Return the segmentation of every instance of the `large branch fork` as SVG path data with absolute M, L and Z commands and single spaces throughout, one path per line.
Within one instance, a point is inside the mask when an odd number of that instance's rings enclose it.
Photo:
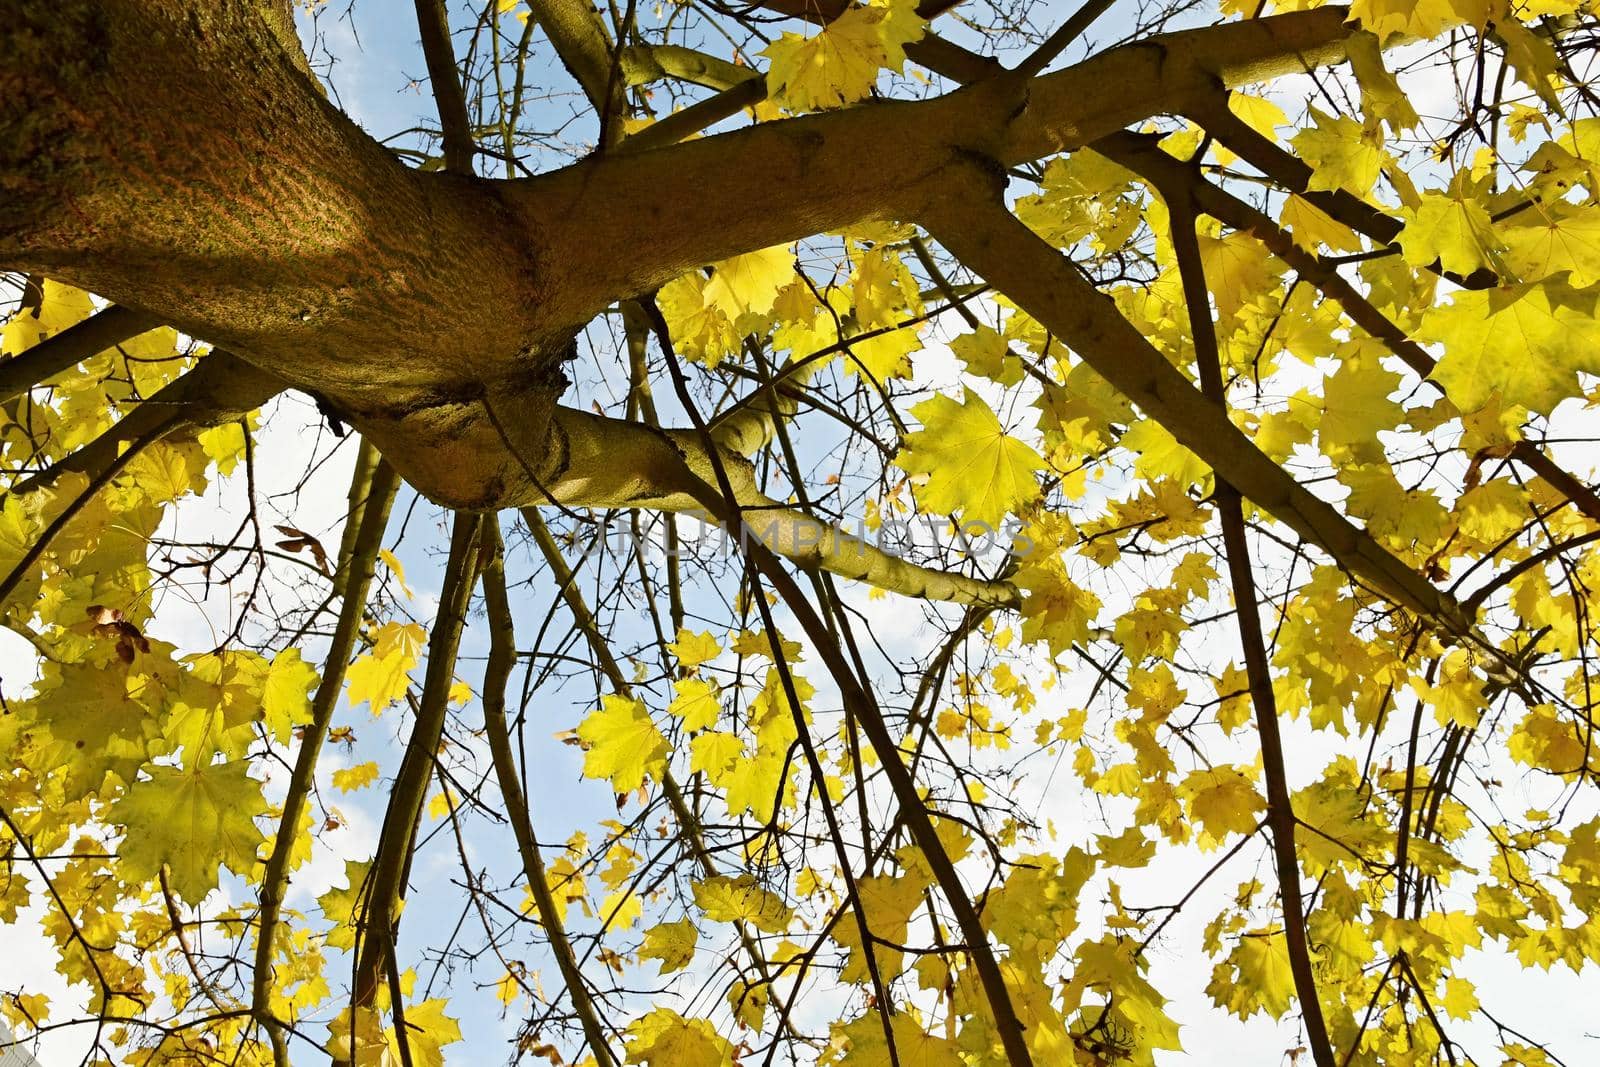
M 555 172 L 514 181 L 406 168 L 324 97 L 273 4 L 157 0 L 0 1 L 0 267 L 59 278 L 112 299 L 136 321 L 161 321 L 222 347 L 246 377 L 228 409 L 271 394 L 275 383 L 312 393 L 355 425 L 416 490 L 445 506 L 476 511 L 538 504 L 696 510 L 693 489 L 719 463 L 734 473 L 739 505 L 777 521 L 779 544 L 805 545 L 803 563 L 928 597 L 969 603 L 1014 604 L 1009 585 L 952 579 L 806 530 L 816 519 L 780 508 L 759 490 L 747 460 L 702 437 L 593 415 L 560 405 L 573 335 L 598 314 L 709 262 L 871 220 L 915 221 L 1038 317 L 1104 373 L 1146 365 L 1160 380 L 1119 382 L 1136 402 L 1257 503 L 1400 604 L 1458 633 L 1464 624 L 1453 603 L 1259 453 L 1053 250 L 1035 245 L 989 190 L 974 191 L 973 168 L 996 170 L 1089 144 L 1156 115 L 1201 111 L 1224 89 L 1340 61 L 1350 31 L 1343 8 L 1325 8 L 1150 37 L 1041 77 L 1000 74 L 924 102 L 880 101 L 640 151 L 621 143 Z M 211 369 L 204 396 L 228 394 L 220 365 Z

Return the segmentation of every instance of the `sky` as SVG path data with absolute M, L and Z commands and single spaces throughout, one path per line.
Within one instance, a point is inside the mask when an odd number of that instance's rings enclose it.
M 364 0 L 347 9 L 336 0 L 301 28 L 336 60 L 331 70 L 337 100 L 366 130 L 381 137 L 435 121 L 408 5 Z M 1242 879 L 1272 876 L 1265 848 L 1247 851 L 1225 877 L 1206 887 L 1152 952 L 1150 980 L 1174 997 L 1187 1053 L 1160 1057 L 1163 1067 L 1175 1064 L 1291 1064 L 1300 1039 L 1296 1019 L 1240 1021 L 1213 1008 L 1202 993 L 1214 962 L 1195 951 L 1201 923 Z M 279 512 L 276 519 L 336 545 L 354 448 L 331 439 L 304 398 L 280 399 L 264 424 L 257 453 L 274 459 L 258 471 L 260 496 Z M 404 740 L 405 717 L 373 718 L 366 709 L 343 706 L 335 721 L 355 728 L 355 747 L 329 746 L 318 776 L 323 800 L 333 799 L 344 827 L 319 841 L 310 864 L 295 874 L 288 905 L 315 913 L 315 896 L 343 883 L 345 859 L 370 857 L 382 817 L 382 788 L 344 797 L 330 788 L 331 772 L 375 758 L 391 774 Z M 529 797 L 540 839 L 555 843 L 616 813 L 608 787 L 580 779 L 581 751 L 547 739 L 576 726 L 592 696 L 580 682 L 540 694 L 529 710 L 530 749 L 539 753 Z M 1465 964 L 1466 973 L 1483 982 L 1485 1002 L 1497 988 L 1509 1023 L 1554 1038 L 1554 1048 L 1581 1064 L 1598 1051 L 1576 1006 L 1592 1001 L 1594 989 L 1563 970 L 1525 983 L 1515 962 L 1484 953 Z M 412 596 L 389 584 L 396 608 L 427 622 L 437 601 L 445 528 L 440 510 L 405 491 L 396 505 L 387 543 L 396 546 Z M 464 916 L 450 878 L 459 876 L 458 849 L 445 830 L 426 843 L 417 863 L 402 931 L 403 948 L 444 942 Z M 501 1063 L 519 1022 L 516 1012 L 501 1013 L 492 996 L 467 988 L 496 982 L 502 968 L 492 961 L 450 977 L 467 993 L 451 1003 L 468 1040 L 445 1050 L 451 1064 Z M 5 983 L 49 994 L 63 1017 L 80 997 L 54 973 L 51 949 L 37 931 L 38 908 L 3 933 Z M 848 602 L 865 618 L 876 645 L 901 658 L 926 647 L 937 635 L 923 608 L 851 589 Z M 1103 830 L 1102 814 L 1064 766 L 1024 784 L 1041 819 L 1053 822 L 1065 842 Z M 231 610 L 225 589 L 204 600 L 166 604 L 151 632 L 186 648 L 206 647 Z M 1160 903 L 1170 886 L 1187 886 L 1217 857 L 1176 849 L 1147 870 L 1126 873 L 1129 902 Z M 180 510 L 172 533 L 187 538 L 230 532 L 240 515 L 243 487 L 234 477 L 201 504 Z M 505 838 L 469 831 L 462 845 L 472 863 L 509 886 L 518 872 Z M 916 361 L 918 385 L 951 391 L 966 383 L 942 336 L 934 336 Z M 526 648 L 555 599 L 549 581 L 542 579 L 516 597 L 519 644 Z M 1286 740 L 1291 768 L 1307 781 L 1321 772 L 1320 740 L 1301 723 L 1288 723 Z M 568 122 L 575 101 L 559 95 L 539 104 L 529 121 L 576 141 L 587 134 Z M 33 658 L 23 642 L 0 631 L 0 674 L 9 679 L 31 675 Z M 68 1031 L 41 1043 L 40 1060 L 50 1066 L 77 1062 L 82 1040 Z M 475 684 L 486 648 L 483 625 L 470 626 L 459 673 Z M 1046 697 L 1070 708 L 1093 682 L 1088 673 L 1068 674 Z M 1423 110 L 1429 97 L 1451 93 L 1447 72 L 1406 83 Z M 696 1001 L 697 970 L 671 984 L 679 1005 Z M 1041 687 L 1054 671 L 1019 654 L 1018 670 Z M 1227 661 L 1225 648 L 1186 647 L 1190 659 Z M 816 1021 L 825 1020 L 836 1005 L 824 995 L 804 1010 Z M 825 677 L 817 669 L 818 708 L 838 703 Z M 622 619 L 620 637 L 647 640 L 643 621 Z M 1280 86 L 1286 99 L 1304 99 L 1304 86 Z M 418 984 L 446 980 L 422 966 Z M 1486 1023 L 1463 1028 L 1470 1037 L 1487 1036 Z M 887 662 L 869 650 L 872 666 L 887 675 Z M 1058 20 L 1075 5 L 1056 4 L 1050 12 Z M 240 884 L 218 891 L 244 900 Z M 280 781 L 268 783 L 269 797 L 281 796 Z M 424 833 L 441 828 L 425 816 Z M 532 570 L 527 556 L 513 564 Z

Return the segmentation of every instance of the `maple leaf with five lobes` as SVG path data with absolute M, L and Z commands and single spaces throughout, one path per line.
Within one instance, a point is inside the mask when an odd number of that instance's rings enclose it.
M 1400 376 L 1377 365 L 1343 362 L 1335 373 L 1324 379 L 1322 405 L 1324 409 L 1318 427 L 1320 443 L 1325 455 L 1337 462 L 1371 462 L 1384 460 L 1384 449 L 1377 436 L 1379 432 L 1396 430 L 1404 421 L 1406 415 L 1400 404 L 1391 399 L 1401 382 Z
M 881 68 L 902 71 L 905 58 L 904 45 L 920 39 L 926 28 L 926 21 L 916 14 L 913 0 L 890 0 L 886 3 L 852 7 L 810 38 L 787 32 L 760 53 L 770 61 L 767 79 L 769 98 L 793 110 L 812 110 L 846 105 L 867 98 L 875 85 Z
M 1307 188 L 1312 191 L 1343 189 L 1363 197 L 1370 193 L 1387 157 L 1383 149 L 1372 143 L 1377 133 L 1364 130 L 1362 124 L 1345 116 L 1333 117 L 1312 107 L 1310 111 L 1316 123 L 1315 128 L 1302 130 L 1291 139 L 1295 150 L 1314 169 Z
M 692 731 L 705 729 L 714 726 L 720 714 L 720 692 L 715 683 L 696 678 L 685 678 L 674 682 L 674 698 L 668 706 L 668 712 L 682 720 L 684 729 Z
M 602 708 L 589 715 L 578 728 L 578 736 L 587 747 L 583 772 L 586 777 L 609 780 L 617 793 L 626 793 L 641 786 L 647 775 L 659 775 L 669 749 L 668 741 L 655 726 L 644 704 L 636 699 L 609 694 L 602 698 Z
M 250 760 L 238 760 L 184 769 L 166 766 L 147 767 L 148 779 L 137 781 L 110 808 L 109 821 L 124 828 L 125 834 L 118 851 L 120 868 L 129 882 L 152 879 L 167 864 L 173 889 L 184 902 L 197 906 L 218 884 L 219 866 L 244 876 L 253 870 L 264 836 L 253 820 L 268 810 L 258 781 L 249 777 Z
M 405 1007 L 406 1042 L 413 1067 L 444 1067 L 445 1060 L 441 1046 L 462 1041 L 463 1037 L 457 1020 L 444 1014 L 448 1002 L 442 998 L 433 998 Z M 398 1038 L 390 1027 L 385 1032 L 388 1055 L 384 1062 L 403 1062 L 400 1052 Z
M 1503 246 L 1495 231 L 1489 214 L 1483 205 L 1463 192 L 1450 194 L 1426 192 L 1416 207 L 1405 211 L 1407 221 L 1397 238 L 1405 262 L 1416 267 L 1424 267 L 1437 260 L 1444 269 L 1467 276 L 1481 267 L 1493 267 Z
M 388 622 L 378 629 L 372 651 L 356 660 L 346 671 L 349 682 L 348 699 L 352 706 L 366 700 L 375 715 L 400 699 L 409 684 L 409 672 L 417 664 L 427 633 L 423 625 Z
M 695 953 L 698 935 L 694 922 L 689 919 L 660 923 L 646 931 L 644 942 L 637 954 L 641 962 L 646 959 L 660 960 L 659 974 L 665 974 L 680 970 L 688 966 Z
M 1178 793 L 1187 803 L 1189 816 L 1201 829 L 1201 848 L 1206 849 L 1217 847 L 1230 833 L 1249 833 L 1256 828 L 1259 813 L 1265 810 L 1266 805 L 1250 778 L 1236 767 L 1219 766 L 1191 772 L 1178 787 Z
M 376 762 L 369 761 L 347 768 L 333 771 L 331 776 L 332 786 L 345 793 L 366 787 L 376 781 L 381 770 Z
M 715 264 L 713 276 L 704 284 L 703 295 L 706 307 L 719 309 L 731 323 L 737 324 L 743 316 L 762 317 L 771 312 L 781 290 L 795 279 L 794 257 L 788 245 L 779 245 L 738 256 Z
M 735 760 L 724 772 L 716 784 L 725 790 L 724 799 L 730 814 L 737 816 L 747 812 L 764 823 L 771 819 L 778 804 L 792 802 L 792 783 L 783 775 L 789 765 L 781 752 L 773 753 L 764 750 L 755 757 Z
M 965 363 L 969 373 L 990 379 L 1003 386 L 1012 386 L 1021 382 L 1025 374 L 1021 360 L 1010 353 L 1005 337 L 988 325 L 979 325 L 974 332 L 954 338 L 950 343 L 951 351 Z
M 1225 1009 L 1242 1019 L 1264 1009 L 1271 1018 L 1281 1018 L 1288 1010 L 1294 995 L 1293 978 L 1283 933 L 1258 930 L 1243 934 L 1226 961 L 1217 964 L 1206 990 L 1217 1006 Z
M 1582 394 L 1578 373 L 1600 374 L 1600 317 L 1596 317 L 1599 294 L 1577 291 L 1561 281 L 1455 293 L 1451 304 L 1431 309 L 1424 318 L 1420 333 L 1424 340 L 1441 343 L 1445 349 L 1432 376 L 1442 385 L 1450 399 L 1464 414 L 1480 410 L 1498 398 L 1506 404 L 1522 405 L 1535 414 L 1549 414 L 1561 400 Z
M 1569 273 L 1568 282 L 1575 288 L 1584 289 L 1600 279 L 1600 206 L 1557 203 L 1536 205 L 1535 210 L 1522 213 L 1509 220 L 1502 233 L 1507 249 L 1504 261 L 1516 275 L 1527 281 L 1540 280 L 1564 271 Z
M 794 912 L 775 894 L 763 888 L 752 874 L 743 874 L 736 877 L 718 875 L 693 883 L 694 899 L 710 920 L 726 922 L 743 921 L 764 932 L 777 933 L 786 930 Z
M 908 1012 L 898 1011 L 889 1018 L 899 1064 L 921 1067 L 965 1067 L 957 1041 L 929 1032 Z M 876 1010 L 869 1012 L 841 1028 L 848 1042 L 843 1058 L 837 1061 L 838 1067 L 881 1067 L 890 1063 L 888 1040 L 884 1034 L 882 1017 Z
M 657 1008 L 629 1024 L 626 1031 L 627 1043 L 626 1064 L 642 1063 L 649 1067 L 732 1067 L 734 1047 L 721 1036 L 710 1021 L 697 1018 L 686 1018 L 669 1009 Z
M 372 861 L 345 860 L 345 884 L 344 888 L 332 888 L 318 897 L 317 901 L 325 916 L 333 925 L 327 936 L 327 944 L 336 948 L 353 948 L 356 942 L 356 924 L 361 911 Z
M 912 412 L 924 429 L 909 434 L 895 462 L 910 474 L 927 474 L 927 482 L 918 495 L 927 507 L 945 514 L 961 513 L 964 519 L 996 526 L 1004 516 L 1040 499 L 1040 489 L 1032 473 L 1046 466 L 1040 455 L 1025 443 L 1009 436 L 988 403 L 969 389 L 962 404 L 942 394 L 914 406 Z
M 682 628 L 677 633 L 675 641 L 667 644 L 667 650 L 679 660 L 680 665 L 686 668 L 696 667 L 716 657 L 722 651 L 714 636 L 708 630 L 697 633 Z
M 1430 38 L 1440 33 L 1445 27 L 1464 21 L 1452 0 L 1353 0 L 1350 9 L 1351 18 L 1373 33 L 1384 39 L 1394 35 L 1422 38 Z
M 874 943 L 871 948 L 879 977 L 887 983 L 899 975 L 903 965 L 903 952 L 891 946 L 904 943 L 910 917 L 922 904 L 926 883 L 914 877 L 873 875 L 857 879 L 856 898 L 866 918 L 866 925 L 871 935 L 888 944 Z M 848 920 L 835 924 L 831 936 L 840 945 L 849 950 L 849 959 L 839 976 L 843 982 L 864 983 L 872 976 L 862 944 L 860 923 Z

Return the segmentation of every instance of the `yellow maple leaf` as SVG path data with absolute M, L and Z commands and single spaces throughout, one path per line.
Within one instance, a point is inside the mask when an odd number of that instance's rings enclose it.
M 379 558 L 394 575 L 403 593 L 409 600 L 413 595 L 412 591 L 406 583 L 404 568 L 398 558 L 389 550 L 380 548 L 377 553 Z
M 1332 117 L 1313 107 L 1310 110 L 1316 124 L 1314 128 L 1302 130 L 1291 139 L 1295 150 L 1314 169 L 1307 188 L 1314 191 L 1344 189 L 1363 197 L 1370 193 L 1387 157 L 1381 146 L 1373 143 L 1378 134 L 1364 129 L 1361 123 L 1344 116 Z
M 1265 811 L 1266 805 L 1251 779 L 1236 767 L 1224 765 L 1192 771 L 1177 787 L 1177 793 L 1186 803 L 1189 818 L 1201 828 L 1200 845 L 1202 849 L 1216 848 L 1230 833 L 1248 833 L 1256 828 L 1259 812 Z
M 1213 680 L 1219 698 L 1217 718 L 1224 731 L 1231 734 L 1249 720 L 1253 710 L 1250 701 L 1247 671 L 1231 662 L 1218 677 Z
M 379 628 L 371 652 L 357 659 L 348 669 L 348 699 L 352 706 L 366 700 L 375 714 L 397 701 L 404 693 L 409 683 L 409 671 L 415 667 L 426 638 L 426 631 L 422 624 L 390 622 Z
M 1436 36 L 1446 27 L 1463 21 L 1451 0 L 1353 0 L 1350 6 L 1350 17 L 1383 40 L 1395 35 L 1419 38 L 1430 38 Z
M 1285 938 L 1282 933 L 1259 930 L 1243 934 L 1225 962 L 1217 964 L 1206 990 L 1216 1005 L 1246 1019 L 1262 1009 L 1273 1018 L 1282 1018 L 1295 994 Z
M 600 905 L 599 916 L 608 930 L 621 930 L 631 928 L 642 915 L 643 903 L 640 897 L 630 890 L 622 889 L 607 895 Z
M 703 1019 L 687 1019 L 670 1009 L 658 1008 L 629 1024 L 626 1031 L 628 1041 L 626 1061 L 630 1064 L 639 1063 L 649 1067 L 732 1067 L 734 1050 L 731 1044 L 721 1036 L 711 1022 Z
M 272 661 L 261 684 L 261 711 L 263 722 L 271 733 L 282 743 L 286 743 L 294 727 L 311 721 L 310 691 L 320 682 L 316 670 L 304 661 L 299 650 L 292 648 L 279 653 Z
M 873 956 L 878 973 L 884 982 L 891 981 L 899 975 L 903 965 L 903 952 L 890 946 L 905 943 L 910 917 L 923 902 L 923 893 L 927 883 L 914 878 L 885 875 L 872 875 L 856 880 L 857 899 L 866 919 L 867 928 L 875 939 L 881 938 L 886 944 L 873 943 Z M 831 935 L 836 942 L 849 951 L 849 959 L 839 976 L 844 982 L 867 982 L 871 974 L 862 946 L 860 925 L 849 916 L 834 926 Z
M 777 933 L 786 929 L 794 913 L 777 895 L 763 888 L 751 873 L 737 876 L 714 876 L 694 883 L 693 890 L 696 902 L 710 920 L 728 922 L 743 921 L 764 932 Z
M 688 966 L 695 953 L 698 934 L 694 922 L 688 918 L 672 922 L 665 922 L 655 925 L 645 932 L 644 941 L 637 954 L 641 962 L 646 959 L 660 960 L 659 973 L 665 974 L 680 970 Z
M 1360 251 L 1361 240 L 1350 228 L 1335 220 L 1302 196 L 1292 194 L 1286 198 L 1280 211 L 1279 221 L 1291 234 L 1296 244 L 1306 250 L 1316 252 L 1322 245 L 1336 252 Z
M 430 798 L 427 808 L 429 818 L 433 820 L 439 820 L 448 816 L 454 808 L 453 797 L 448 789 L 442 789 Z
M 730 813 L 735 816 L 748 812 L 762 823 L 770 820 L 778 804 L 790 802 L 787 794 L 790 783 L 781 776 L 789 765 L 784 753 L 765 748 L 754 758 L 736 759 L 724 772 L 719 785 L 726 790 L 724 799 Z
M 1600 207 L 1557 202 L 1538 205 L 1507 220 L 1502 233 L 1507 249 L 1504 259 L 1511 272 L 1527 281 L 1537 281 L 1565 271 L 1569 272 L 1568 282 L 1575 288 L 1585 288 L 1600 280 Z
M 643 702 L 609 693 L 602 700 L 602 708 L 590 714 L 578 728 L 578 737 L 587 746 L 583 772 L 586 777 L 609 780 L 616 792 L 625 793 L 640 787 L 647 775 L 659 775 L 669 749 L 668 740 L 657 730 Z
M 1420 333 L 1424 340 L 1442 342 L 1445 351 L 1432 375 L 1462 412 L 1475 412 L 1498 397 L 1507 404 L 1520 405 L 1537 414 L 1549 414 L 1562 399 L 1582 394 L 1578 373 L 1600 374 L 1600 325 L 1594 292 L 1577 292 L 1564 283 L 1553 282 L 1456 293 L 1451 304 L 1434 308 L 1425 315 Z
M 794 257 L 788 245 L 780 245 L 759 250 L 722 261 L 713 266 L 713 275 L 705 284 L 703 291 L 705 305 L 721 312 L 737 329 L 741 318 L 748 316 L 762 317 L 771 312 L 780 291 L 795 279 Z
M 335 770 L 331 777 L 333 786 L 341 791 L 346 793 L 371 785 L 379 776 L 379 765 L 372 760 L 347 768 Z
M 163 865 L 169 866 L 172 890 L 188 904 L 197 905 L 217 886 L 219 867 L 247 876 L 257 863 L 257 850 L 265 838 L 253 819 L 267 810 L 259 782 L 249 777 L 250 760 L 237 760 L 229 763 L 202 765 L 187 769 L 156 765 L 145 768 L 148 778 L 134 782 L 125 794 L 110 807 L 109 821 L 124 828 L 125 834 L 118 851 L 120 867 L 129 881 L 138 882 L 154 878 Z
M 1405 210 L 1406 224 L 1397 237 L 1405 262 L 1419 268 L 1437 261 L 1446 269 L 1466 276 L 1481 267 L 1492 267 L 1502 247 L 1487 210 L 1477 200 L 1462 192 L 1446 194 L 1429 191 L 1424 193 L 1419 204 Z
M 1389 398 L 1400 386 L 1400 376 L 1377 365 L 1345 362 L 1324 381 L 1322 402 L 1323 412 L 1318 428 L 1322 451 L 1335 462 L 1382 462 L 1385 454 L 1377 433 L 1395 429 L 1404 422 L 1404 411 L 1399 403 Z
M 979 325 L 973 333 L 961 335 L 950 341 L 951 351 L 965 363 L 968 372 L 991 380 L 1008 387 L 1019 383 L 1026 374 L 1021 359 L 1010 353 L 1005 337 L 988 325 Z
M 963 403 L 941 394 L 912 407 L 924 429 L 909 434 L 895 462 L 910 473 L 928 475 L 926 484 L 919 492 L 920 501 L 932 510 L 948 514 L 960 513 L 964 519 L 995 526 L 1007 515 L 1037 500 L 1041 494 L 1033 472 L 1045 466 L 1043 459 L 1028 445 L 1008 435 L 993 411 L 980 396 L 967 389 Z
M 708 630 L 697 633 L 681 628 L 676 635 L 676 640 L 666 646 L 684 668 L 693 668 L 716 657 L 721 651 L 720 646 L 714 636 Z
M 681 720 L 684 728 L 690 731 L 703 730 L 715 725 L 720 713 L 720 692 L 715 683 L 697 678 L 683 678 L 674 683 L 675 697 L 668 706 L 668 712 Z
M 745 742 L 737 735 L 729 732 L 712 730 L 700 734 L 691 740 L 691 770 L 697 773 L 704 773 L 712 785 L 722 788 L 726 786 L 728 771 L 746 752 Z
M 1153 483 L 1163 478 L 1171 478 L 1184 485 L 1193 485 L 1210 476 L 1211 468 L 1191 451 L 1177 441 L 1175 437 L 1154 419 L 1142 419 L 1124 433 L 1119 443 L 1137 455 L 1134 465 L 1136 475 Z
M 770 98 L 791 110 L 812 110 L 840 106 L 860 101 L 870 94 L 883 67 L 900 72 L 904 62 L 904 45 L 920 38 L 927 27 L 910 0 L 893 0 L 886 5 L 851 7 L 810 38 L 787 32 L 760 53 L 771 62 L 766 80 Z

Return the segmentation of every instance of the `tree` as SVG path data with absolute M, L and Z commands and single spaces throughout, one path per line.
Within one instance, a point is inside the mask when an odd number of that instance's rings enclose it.
M 1577 972 L 1600 954 L 1589 619 L 1600 523 L 1580 410 L 1600 372 L 1600 127 L 1587 77 L 1597 25 L 1587 0 L 1187 4 L 965 11 L 941 0 L 754 4 L 415 3 L 437 130 L 393 150 L 348 119 L 307 56 L 289 0 L 0 0 L 0 263 L 20 292 L 5 329 L 0 594 L 6 626 L 32 648 L 37 676 L 4 692 L 0 918 L 35 907 L 88 1014 L 67 1020 L 36 990 L 7 990 L 0 1009 L 26 1035 L 88 1025 L 90 1058 L 138 1063 L 441 1063 L 466 1003 L 493 990 L 523 1024 L 512 1056 L 636 1063 L 1152 1064 L 1178 1048 L 1186 1003 L 1291 1021 L 1289 1059 L 1326 1065 L 1560 1061 L 1471 976 L 1480 949 Z M 255 477 L 289 393 L 313 398 L 353 470 L 337 546 L 293 524 L 265 533 Z M 481 941 L 437 950 L 456 978 L 447 997 L 416 979 L 416 857 L 458 851 L 459 892 Z M 574 748 L 617 812 L 557 848 L 536 827 L 528 790 Z M 420 620 L 397 555 L 396 500 L 451 517 L 436 602 Z M 577 160 L 554 166 L 527 126 L 535 84 L 581 89 L 590 141 Z M 165 597 L 189 581 L 234 597 L 228 625 L 190 648 L 157 638 Z M 326 768 L 363 701 L 404 741 L 397 758 Z M 287 897 L 315 842 L 347 861 L 345 881 L 305 909 Z M 328 789 L 382 797 L 375 850 L 355 855 Z M 232 538 L 186 541 L 174 516 L 223 515 L 221 482 L 244 489 Z M 1153 985 L 1156 945 L 1214 964 L 1204 989 Z M 868 586 L 923 619 L 885 647 L 866 619 Z M 555 745 L 536 708 L 576 690 L 588 713 Z M 1058 759 L 1096 810 L 1052 826 Z M 728 533 L 732 557 L 688 552 L 696 517 Z M 573 559 L 620 527 L 634 534 L 623 552 Z M 1418 86 L 1441 68 L 1456 84 L 1419 107 Z M 515 870 L 468 847 L 494 831 Z M 1182 886 L 1139 873 L 1181 856 Z M 961 366 L 938 382 L 940 336 Z M 937 543 L 905 544 L 913 512 Z M 534 599 L 553 607 L 526 648 Z

